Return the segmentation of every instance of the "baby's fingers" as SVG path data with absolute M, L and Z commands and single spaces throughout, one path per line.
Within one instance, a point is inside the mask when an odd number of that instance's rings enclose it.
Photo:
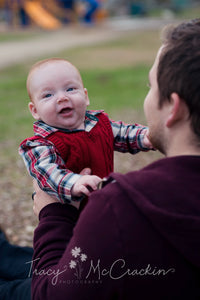
M 98 190 L 97 189 L 98 185 L 101 180 L 101 178 L 96 176 L 93 176 L 92 180 L 88 185 L 90 191 Z
M 86 186 L 82 185 L 81 185 L 79 190 L 80 194 L 80 197 L 82 195 L 89 196 L 90 194 L 90 188 L 89 190 Z

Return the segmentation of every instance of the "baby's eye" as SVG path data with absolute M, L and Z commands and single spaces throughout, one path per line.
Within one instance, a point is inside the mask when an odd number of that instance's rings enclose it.
M 71 87 L 67 89 L 67 92 L 73 91 L 74 89 L 75 88 Z
M 48 93 L 44 95 L 44 98 L 48 98 L 52 96 L 52 94 L 50 93 Z

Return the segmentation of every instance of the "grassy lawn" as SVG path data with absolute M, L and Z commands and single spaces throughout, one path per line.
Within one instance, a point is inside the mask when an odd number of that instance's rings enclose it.
M 110 113 L 114 111 L 119 110 L 126 108 L 128 110 L 140 110 L 143 104 L 143 100 L 147 91 L 147 82 L 148 66 L 137 66 L 135 67 L 130 67 L 118 68 L 114 70 L 95 70 L 83 71 L 82 74 L 84 79 L 85 85 L 88 89 L 89 95 L 91 99 L 91 107 L 95 109 L 102 108 L 106 111 Z
M 199 2 L 198 4 L 197 1 L 195 6 L 192 6 L 184 7 L 184 5 L 180 5 L 177 10 L 175 14 L 175 12 L 173 12 L 176 16 L 177 18 L 182 19 L 192 19 L 199 18 L 200 11 L 200 7 Z M 153 17 L 162 17 L 164 12 L 164 9 L 160 8 L 155 8 L 149 12 L 148 16 Z
M 37 29 L 35 30 L 29 31 L 31 30 L 25 31 L 27 30 L 19 30 L 17 29 L 15 30 L 4 32 L 0 32 L 0 43 L 5 42 L 13 41 L 17 41 L 28 40 L 42 35 L 45 33 Z

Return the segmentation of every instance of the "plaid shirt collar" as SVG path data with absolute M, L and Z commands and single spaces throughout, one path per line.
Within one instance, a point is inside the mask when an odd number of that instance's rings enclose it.
M 80 131 L 76 129 L 72 130 L 71 130 L 60 128 L 53 127 L 47 124 L 40 120 L 35 122 L 34 123 L 34 134 L 37 135 L 41 136 L 44 138 L 51 134 L 52 133 L 57 131 L 72 132 Z M 86 111 L 85 118 L 85 131 L 88 132 L 97 124 L 98 120 L 98 119 L 97 115 L 103 112 L 103 110 L 94 110 L 92 111 Z

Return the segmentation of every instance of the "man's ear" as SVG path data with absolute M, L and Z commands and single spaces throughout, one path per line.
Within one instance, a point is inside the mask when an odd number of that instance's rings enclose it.
M 86 97 L 86 103 L 88 107 L 90 103 L 88 95 L 88 92 L 86 88 L 84 88 L 84 92 Z
M 39 116 L 37 112 L 37 110 L 33 102 L 29 102 L 28 106 L 31 113 L 34 119 L 39 120 Z
M 177 93 L 172 93 L 170 98 L 169 109 L 169 110 L 166 122 L 166 126 L 169 127 L 173 126 L 177 121 L 185 119 L 186 115 L 188 118 L 188 110 L 185 103 L 180 97 Z

